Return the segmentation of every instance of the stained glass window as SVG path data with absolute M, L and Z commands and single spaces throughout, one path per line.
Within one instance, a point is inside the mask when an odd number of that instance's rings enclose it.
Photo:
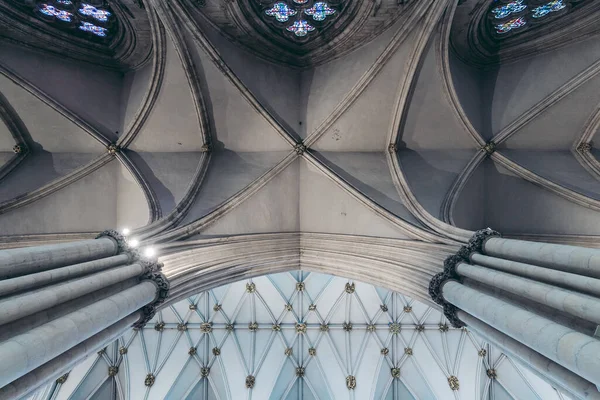
M 568 12 L 570 8 L 575 7 L 585 2 L 578 0 L 494 0 L 492 5 L 489 10 L 489 17 L 490 25 L 494 34 L 499 38 L 510 37 L 514 33 L 524 31 L 539 24 L 549 21 L 562 14 Z
M 317 2 L 310 8 L 305 10 L 305 14 L 311 16 L 316 21 L 323 21 L 326 17 L 335 13 L 335 10 L 329 7 L 327 3 L 323 2 Z
M 289 31 L 293 32 L 296 36 L 301 37 L 305 36 L 310 32 L 315 30 L 315 27 L 311 25 L 305 20 L 295 20 L 294 23 L 286 28 Z
M 87 0 L 83 1 L 71 0 L 46 0 L 35 3 L 34 12 L 39 18 L 49 23 L 55 23 L 56 26 L 73 33 L 77 33 L 89 38 L 106 38 L 110 36 L 116 22 L 115 18 L 107 3 L 103 0 Z M 26 7 L 22 2 L 19 2 L 21 8 L 26 9 L 31 6 Z
M 280 2 L 274 4 L 272 8 L 265 11 L 266 15 L 275 17 L 278 22 L 284 22 L 288 21 L 289 17 L 297 14 L 297 11 L 292 9 L 285 3 Z

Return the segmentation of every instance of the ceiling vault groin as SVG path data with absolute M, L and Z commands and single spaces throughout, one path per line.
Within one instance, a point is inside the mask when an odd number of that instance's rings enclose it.
M 580 164 L 593 176 L 598 180 L 600 180 L 600 163 L 596 157 L 592 154 L 591 149 L 592 140 L 595 134 L 600 131 L 600 104 L 596 111 L 592 114 L 587 122 L 584 126 L 583 133 L 574 143 L 571 150 L 572 153 Z

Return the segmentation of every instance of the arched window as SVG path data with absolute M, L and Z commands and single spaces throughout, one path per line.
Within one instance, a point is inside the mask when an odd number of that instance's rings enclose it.
M 489 27 L 496 38 L 502 39 L 524 31 L 537 25 L 548 22 L 567 13 L 579 4 L 584 2 L 584 0 L 494 0 L 489 10 L 488 17 Z
M 105 40 L 113 35 L 116 19 L 113 12 L 104 0 L 89 0 L 85 1 L 73 0 L 52 0 L 42 1 L 20 0 L 20 6 L 30 8 L 33 13 L 40 19 L 55 26 L 73 33 L 77 35 L 97 40 Z
M 341 10 L 341 5 L 336 3 L 340 1 L 331 0 L 330 2 L 309 0 L 287 0 L 270 3 L 262 11 L 263 19 L 266 19 L 274 28 L 278 28 L 291 33 L 297 39 L 302 39 L 314 33 L 317 33 L 333 20 Z

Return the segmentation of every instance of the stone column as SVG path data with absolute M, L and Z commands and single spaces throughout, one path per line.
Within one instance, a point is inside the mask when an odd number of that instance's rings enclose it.
M 168 297 L 169 283 L 160 272 L 161 265 L 154 259 L 143 259 L 135 249 L 129 247 L 125 238 L 113 230 L 100 234 L 97 239 L 56 245 L 14 249 L 0 251 L 0 329 L 3 333 L 0 338 L 0 399 L 10 399 L 20 397 L 42 385 L 59 372 L 68 368 L 104 343 L 132 326 L 140 328 L 152 318 L 157 308 Z
M 524 361 L 538 364 L 532 366 L 540 373 L 546 375 L 549 381 L 559 383 L 562 388 L 576 398 L 585 399 L 600 398 L 600 392 L 593 386 L 600 387 L 600 339 L 590 326 L 600 325 L 600 280 L 594 279 L 600 276 L 600 250 L 505 239 L 489 228 L 475 233 L 467 245 L 461 247 L 456 254 L 446 259 L 443 272 L 436 275 L 430 283 L 429 292 L 434 301 L 443 307 L 445 316 L 455 326 L 473 325 L 474 330 L 495 344 L 500 341 L 501 346 L 508 354 L 517 355 L 527 354 Z M 565 321 L 582 321 L 578 324 L 566 326 Z

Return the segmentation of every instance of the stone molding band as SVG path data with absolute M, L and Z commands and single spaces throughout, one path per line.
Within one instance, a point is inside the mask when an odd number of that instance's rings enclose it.
M 483 254 L 485 243 L 490 237 L 501 237 L 500 233 L 489 228 L 475 232 L 467 244 L 460 247 L 456 254 L 447 257 L 444 262 L 444 270 L 434 276 L 430 282 L 428 291 L 430 296 L 434 302 L 442 306 L 443 310 L 445 316 L 452 325 L 457 328 L 465 327 L 465 323 L 460 320 L 457 315 L 458 308 L 445 300 L 442 293 L 444 284 L 450 281 L 455 281 L 462 282 L 460 277 L 456 271 L 456 266 L 462 262 L 470 264 L 471 254 L 476 253 Z

